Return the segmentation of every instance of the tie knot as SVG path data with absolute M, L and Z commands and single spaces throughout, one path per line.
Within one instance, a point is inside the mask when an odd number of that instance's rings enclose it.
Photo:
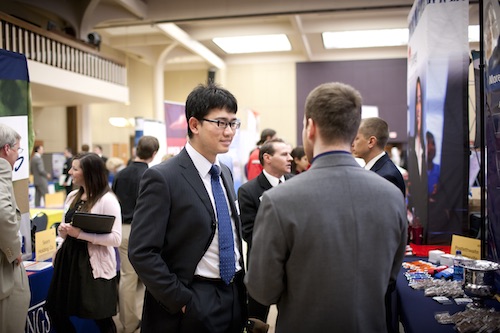
M 218 166 L 214 164 L 211 168 L 210 171 L 209 171 L 213 179 L 214 178 L 218 178 L 220 175 L 220 170 L 219 166 Z

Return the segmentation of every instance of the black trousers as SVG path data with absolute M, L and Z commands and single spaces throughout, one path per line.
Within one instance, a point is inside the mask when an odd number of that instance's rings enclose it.
M 189 287 L 193 294 L 192 298 L 186 305 L 186 312 L 179 311 L 175 313 L 170 312 L 167 308 L 155 299 L 150 292 L 146 289 L 141 329 L 141 333 L 173 332 L 178 333 L 241 333 L 247 320 L 246 290 L 243 282 L 244 272 L 236 273 L 236 275 L 231 284 L 227 285 L 219 279 L 210 279 L 195 277 Z

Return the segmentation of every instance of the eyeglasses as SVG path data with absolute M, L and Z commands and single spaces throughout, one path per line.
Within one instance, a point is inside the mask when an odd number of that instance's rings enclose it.
M 218 128 L 225 129 L 229 126 L 230 126 L 232 130 L 239 129 L 241 125 L 241 123 L 239 120 L 235 120 L 230 122 L 223 120 L 215 120 L 202 118 L 203 121 L 206 121 L 217 124 Z
M 17 151 L 19 155 L 23 153 L 22 152 L 25 150 L 23 148 L 19 147 L 18 146 Z M 14 147 L 15 145 L 6 144 L 5 146 L 9 146 L 10 148 L 10 149 L 14 150 Z

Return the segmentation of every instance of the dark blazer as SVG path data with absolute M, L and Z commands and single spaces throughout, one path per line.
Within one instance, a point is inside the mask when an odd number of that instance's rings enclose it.
M 396 166 L 389 157 L 386 152 L 372 167 L 370 170 L 375 172 L 395 185 L 400 189 L 404 197 L 406 194 L 406 188 L 404 180 L 401 173 Z
M 238 201 L 240 209 L 240 215 L 242 226 L 243 239 L 247 242 L 249 252 L 252 244 L 252 235 L 254 223 L 260 203 L 262 194 L 266 191 L 273 188 L 262 171 L 257 177 L 240 186 L 238 190 Z M 292 178 L 292 174 L 285 174 L 285 180 Z
M 418 167 L 418 160 L 415 145 L 415 137 L 411 137 L 408 144 L 409 149 L 408 156 L 408 172 L 409 176 L 408 183 L 408 208 L 413 214 L 413 219 L 419 219 L 419 223 L 424 227 L 424 243 L 426 240 L 427 221 L 428 207 L 428 182 L 427 165 L 424 146 L 422 149 L 422 154 L 421 159 L 422 167 L 421 174 L 419 174 Z
M 213 239 L 216 227 L 216 216 L 210 198 L 199 174 L 187 152 L 184 148 L 178 155 L 145 171 L 140 183 L 139 194 L 134 214 L 129 243 L 129 259 L 146 288 L 142 324 L 142 332 L 157 332 L 162 331 L 177 332 L 182 316 L 181 308 L 190 302 L 192 295 L 190 287 L 197 266 Z M 240 221 L 235 203 L 236 199 L 232 176 L 227 166 L 221 164 L 222 177 L 238 232 L 241 235 Z M 241 236 L 236 241 L 242 254 Z M 245 295 L 244 286 L 241 282 L 241 295 Z M 246 300 L 241 298 L 242 308 Z

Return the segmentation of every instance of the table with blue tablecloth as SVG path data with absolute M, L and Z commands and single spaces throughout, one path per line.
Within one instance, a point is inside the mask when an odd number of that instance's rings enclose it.
M 399 319 L 403 326 L 406 333 L 438 332 L 443 333 L 457 333 L 453 325 L 443 325 L 438 323 L 434 317 L 437 312 L 448 312 L 451 314 L 467 309 L 465 305 L 458 305 L 454 302 L 448 305 L 443 305 L 432 299 L 432 297 L 426 297 L 423 290 L 416 290 L 408 286 L 408 282 L 404 274 L 407 270 L 402 268 L 398 276 L 396 288 L 397 306 L 397 310 L 399 315 Z M 496 309 L 496 311 L 500 311 L 500 303 L 494 299 L 486 300 L 485 305 Z M 427 258 L 413 257 L 407 257 L 404 261 L 409 262 L 419 260 L 427 260 Z
M 34 268 L 36 264 L 28 265 L 26 268 L 29 280 L 31 294 L 30 307 L 28 313 L 26 325 L 26 333 L 37 333 L 41 332 L 46 333 L 54 332 L 54 331 L 47 313 L 44 307 L 52 277 L 53 271 L 51 263 L 46 263 L 45 268 L 36 271 L 30 270 Z M 71 319 L 78 332 L 92 333 L 93 332 L 98 333 L 99 329 L 93 320 L 89 320 L 72 317 Z

